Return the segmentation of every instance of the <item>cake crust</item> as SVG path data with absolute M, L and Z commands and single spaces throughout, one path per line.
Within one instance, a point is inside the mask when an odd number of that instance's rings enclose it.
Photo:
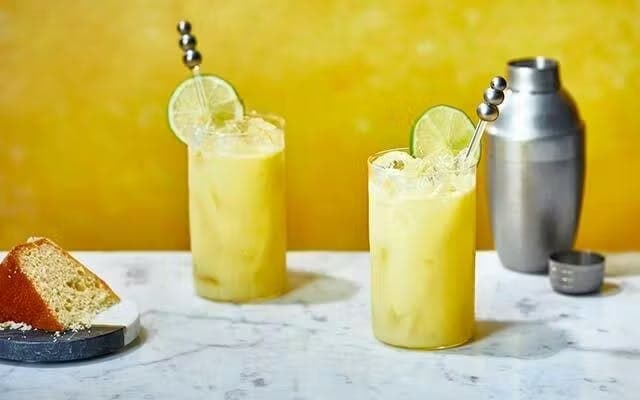
M 38 329 L 53 331 L 63 330 L 64 328 L 57 320 L 53 313 L 42 299 L 31 282 L 20 268 L 17 254 L 21 247 L 29 244 L 22 244 L 14 248 L 0 264 L 0 321 L 13 321 L 26 323 Z
M 53 247 L 64 259 L 68 263 L 82 269 L 86 275 L 89 275 L 95 279 L 97 287 L 106 292 L 105 303 L 103 309 L 119 302 L 119 298 L 104 281 L 59 246 L 47 238 L 30 238 L 27 242 L 14 247 L 0 264 L 0 321 L 14 321 L 28 324 L 35 328 L 50 331 L 59 331 L 69 328 L 61 322 L 58 315 L 54 312 L 43 298 L 25 271 L 23 263 L 28 253 Z

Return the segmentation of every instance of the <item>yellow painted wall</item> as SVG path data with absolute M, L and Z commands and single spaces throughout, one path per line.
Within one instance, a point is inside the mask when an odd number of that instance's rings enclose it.
M 636 1 L 519 1 L 333 0 L 157 1 L 153 0 L 86 1 L 3 0 L 0 7 L 0 248 L 6 248 L 32 234 L 49 235 L 69 248 L 188 248 L 185 147 L 168 131 L 165 112 L 168 95 L 187 72 L 181 65 L 174 24 L 182 16 L 191 19 L 204 59 L 204 71 L 220 74 L 233 82 L 250 108 L 282 114 L 288 120 L 287 145 L 290 248 L 366 248 L 366 157 L 377 150 L 406 145 L 411 122 L 426 106 L 446 102 L 472 113 L 490 76 L 503 71 L 506 59 L 540 53 L 560 59 L 564 81 L 576 99 L 587 125 L 588 167 L 584 212 L 577 245 L 608 250 L 639 248 L 636 222 L 640 220 L 640 101 L 640 3 Z M 485 199 L 480 195 L 479 246 L 491 246 Z

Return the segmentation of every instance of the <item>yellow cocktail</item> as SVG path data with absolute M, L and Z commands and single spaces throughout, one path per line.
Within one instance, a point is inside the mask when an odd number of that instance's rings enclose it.
M 474 327 L 474 270 L 476 217 L 475 166 L 451 169 L 451 160 L 426 160 L 413 158 L 405 150 L 378 153 L 369 159 L 369 209 L 370 249 L 372 261 L 372 318 L 374 335 L 380 340 L 391 345 L 412 348 L 435 349 L 459 345 L 471 339 Z
M 240 302 L 273 297 L 283 293 L 286 285 L 286 272 L 285 259 L 286 249 L 284 135 L 281 121 L 274 119 L 268 121 L 259 116 L 250 116 L 237 121 L 230 121 L 223 127 L 207 135 L 199 146 L 189 146 L 189 189 L 191 248 L 193 257 L 195 285 L 198 295 L 208 298 L 225 301 Z

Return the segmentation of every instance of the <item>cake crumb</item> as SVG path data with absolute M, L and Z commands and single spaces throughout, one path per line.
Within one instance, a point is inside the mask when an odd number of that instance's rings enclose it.
M 0 330 L 6 330 L 4 329 L 15 330 L 26 331 L 31 330 L 33 329 L 31 325 L 25 323 L 12 321 L 7 321 L 3 322 L 0 322 Z

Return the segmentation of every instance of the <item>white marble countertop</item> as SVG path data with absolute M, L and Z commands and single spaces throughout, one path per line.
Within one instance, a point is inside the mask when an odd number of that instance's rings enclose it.
M 288 261 L 295 288 L 281 299 L 265 304 L 236 306 L 205 301 L 193 295 L 189 254 L 172 252 L 78 252 L 76 256 L 99 273 L 120 295 L 138 303 L 144 331 L 140 339 L 121 353 L 91 361 L 51 365 L 27 365 L 0 361 L 0 400 L 27 399 L 228 399 L 529 399 L 640 399 L 640 253 L 608 256 L 606 287 L 601 295 L 573 298 L 553 293 L 545 276 L 524 275 L 502 269 L 494 252 L 478 252 L 477 277 L 477 337 L 472 343 L 458 349 L 429 352 L 400 350 L 381 344 L 372 337 L 369 318 L 369 262 L 367 253 L 290 252 Z

